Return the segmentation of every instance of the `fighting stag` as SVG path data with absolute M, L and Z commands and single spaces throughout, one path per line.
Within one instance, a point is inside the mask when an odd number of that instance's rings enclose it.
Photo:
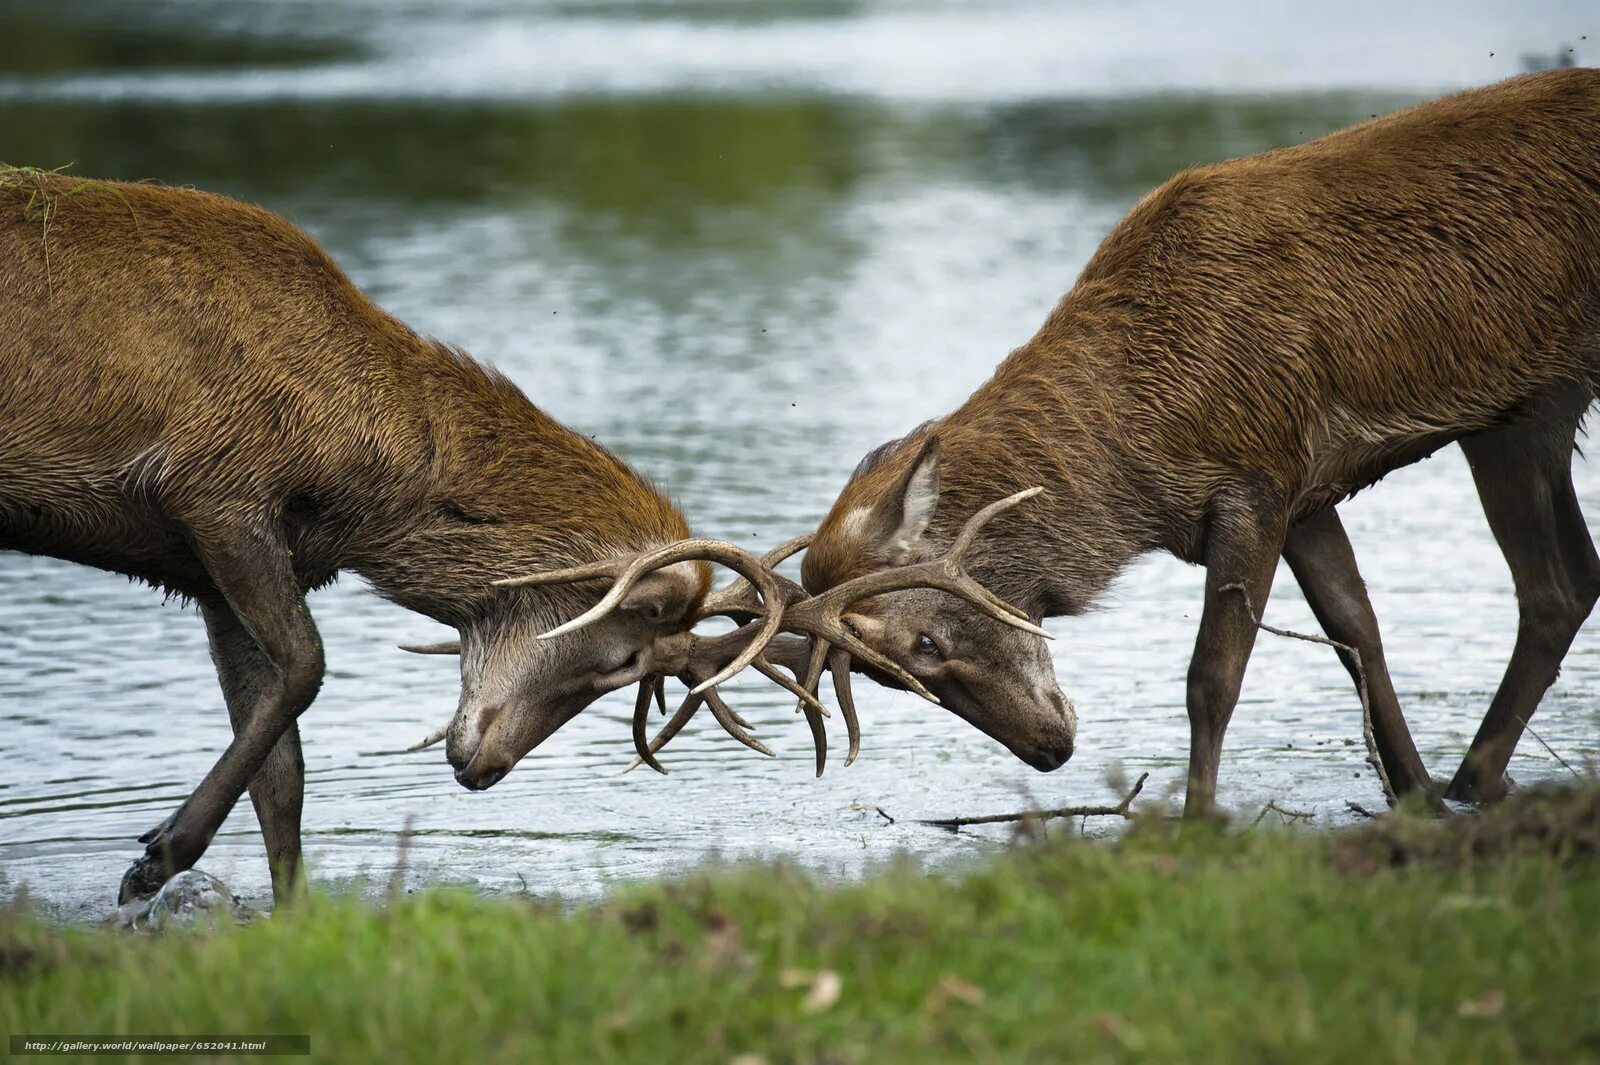
M 816 593 L 938 553 L 983 500 L 1014 485 L 1045 485 L 1046 496 L 991 537 L 970 562 L 975 577 L 1035 618 L 1085 613 L 1133 558 L 1159 549 L 1206 568 L 1204 605 L 1186 687 L 1190 742 L 1186 814 L 1212 811 L 1222 744 L 1280 557 L 1286 561 L 1328 637 L 1359 652 L 1341 657 L 1359 683 L 1364 672 L 1379 755 L 1397 791 L 1431 790 L 1386 667 L 1376 619 L 1335 505 L 1394 470 L 1459 441 L 1515 585 L 1520 624 L 1508 668 L 1447 794 L 1464 800 L 1500 797 L 1508 758 L 1600 592 L 1600 564 L 1569 475 L 1575 439 L 1600 377 L 1600 71 L 1576 68 L 1532 75 L 1414 107 L 1299 146 L 1185 171 L 1146 197 L 1114 228 L 1039 331 L 957 410 L 867 455 L 826 516 L 804 557 L 803 584 Z M 1039 769 L 1056 769 L 1075 744 L 1077 715 L 1061 695 L 1043 645 L 940 593 L 912 589 L 861 603 L 848 618 L 864 643 L 901 666 L 948 705 Z

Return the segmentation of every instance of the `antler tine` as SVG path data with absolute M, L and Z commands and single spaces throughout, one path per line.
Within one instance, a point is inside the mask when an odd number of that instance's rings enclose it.
M 761 557 L 762 564 L 771 569 L 809 546 L 815 535 L 814 531 L 794 538 L 771 550 Z
M 944 557 L 948 561 L 958 564 L 966 551 L 986 524 L 995 516 L 1043 492 L 1043 486 L 1034 486 L 989 504 L 970 516 Z
M 758 631 L 747 647 L 737 655 L 731 663 L 692 690 L 696 693 L 704 692 L 729 679 L 754 661 L 783 627 L 786 598 L 778 586 L 776 574 L 758 568 L 754 574 L 746 574 L 759 589 L 766 609 Z
M 635 556 L 614 575 L 613 583 L 599 602 L 582 614 L 557 627 L 539 635 L 539 640 L 549 640 L 584 627 L 605 616 L 619 604 L 640 577 L 651 570 L 675 563 L 661 560 L 669 556 L 674 545 Z M 527 578 L 518 578 L 523 583 L 567 583 L 555 580 L 531 581 Z M 577 567 L 572 570 L 559 572 L 579 573 L 587 567 Z M 574 581 L 583 578 L 571 577 Z M 679 544 L 690 543 L 681 540 Z
M 450 724 L 448 722 L 431 732 L 421 741 L 405 749 L 405 753 L 413 753 L 423 750 L 436 744 L 445 738 Z
M 741 725 L 741 721 L 726 704 L 713 686 L 702 692 L 695 691 L 691 694 L 702 694 L 713 715 L 721 726 L 738 741 L 751 749 L 768 756 L 775 757 L 774 752 L 745 731 L 747 724 Z
M 774 575 L 764 568 L 760 560 L 733 544 L 708 539 L 685 539 L 634 557 L 630 560 L 613 560 L 546 574 L 536 574 L 499 583 L 563 583 L 614 573 L 613 585 L 596 605 L 577 617 L 541 635 L 540 640 L 551 639 L 577 630 L 605 616 L 618 605 L 641 577 L 650 572 L 686 561 L 705 560 L 726 566 L 750 581 L 760 593 L 762 603 L 767 607 L 759 635 L 727 667 L 704 683 L 703 688 L 720 683 L 745 668 L 781 625 L 784 600 Z
M 827 756 L 827 737 L 822 715 L 817 712 L 810 704 L 802 702 L 801 707 L 804 713 L 812 735 L 816 759 L 816 775 L 819 779 L 824 773 Z
M 814 690 L 815 684 L 810 690 L 785 675 L 771 664 L 764 655 L 758 655 L 752 662 L 753 667 L 765 677 L 796 696 L 800 702 L 797 712 L 803 707 L 819 713 L 824 717 L 831 716 L 826 706 L 821 703 Z
M 853 762 L 859 753 L 860 741 L 860 728 L 853 700 L 850 677 L 850 657 L 848 652 L 838 649 L 829 649 L 828 664 L 841 714 L 845 722 L 849 746 L 845 763 L 846 768 Z
M 639 758 L 657 772 L 666 775 L 667 771 L 656 759 L 647 739 L 645 726 L 647 722 L 653 693 L 656 689 L 653 677 L 647 677 L 640 681 L 632 722 L 632 737 Z
M 823 714 L 818 714 L 816 707 L 822 706 L 814 694 L 819 684 L 823 663 L 828 650 L 828 643 L 813 636 L 809 659 L 799 686 L 805 697 L 800 700 L 796 710 L 804 712 L 811 732 L 816 754 L 816 775 L 820 778 L 824 772 L 827 754 L 827 740 L 825 728 L 822 720 Z
M 602 560 L 577 566 L 537 572 L 517 577 L 498 580 L 490 583 L 495 587 L 537 586 L 566 583 L 573 583 L 605 577 L 615 577 L 630 560 L 625 557 Z
M 712 617 L 745 614 L 757 615 L 763 613 L 763 604 L 754 602 L 755 587 L 749 579 L 741 577 L 707 596 L 698 614 L 700 620 Z M 782 592 L 785 604 L 805 598 L 807 593 L 795 581 L 774 572 L 776 566 L 808 546 L 815 533 L 807 533 L 782 544 L 760 557 L 760 565 L 771 573 Z
M 830 647 L 826 641 L 817 637 L 812 637 L 803 674 L 796 672 L 802 689 L 806 692 L 811 701 L 816 701 L 816 695 L 824 663 Z M 801 699 L 801 705 L 796 706 L 796 713 L 800 712 L 807 699 Z
M 1046 639 L 1054 638 L 1048 631 L 1026 619 L 1025 613 L 996 596 L 946 556 L 932 561 L 875 571 L 842 583 L 811 599 L 798 604 L 795 610 L 831 612 L 836 617 L 855 602 L 889 592 L 917 588 L 932 588 L 950 593 L 964 599 L 995 620 Z
M 766 605 L 758 600 L 756 587 L 748 579 L 742 578 L 706 595 L 696 615 L 696 622 L 718 616 L 730 617 L 742 622 L 749 616 L 762 616 L 767 612 Z M 805 598 L 807 594 L 801 586 L 781 574 L 769 573 L 770 578 L 778 591 L 780 605 L 785 605 Z
M 690 694 L 685 698 L 674 715 L 663 727 L 656 737 L 649 742 L 648 749 L 653 755 L 675 737 L 695 714 L 705 701 L 703 696 Z M 645 763 L 643 757 L 636 756 L 623 772 L 628 773 Z
M 1025 612 L 1001 599 L 969 575 L 960 560 L 984 525 L 995 516 L 1042 491 L 1037 486 L 992 503 L 970 517 L 949 550 L 941 557 L 925 562 L 871 572 L 842 583 L 814 597 L 796 604 L 786 613 L 785 626 L 823 636 L 822 630 L 833 626 L 851 604 L 883 593 L 922 587 L 938 589 L 963 598 L 993 619 L 1046 639 L 1053 638 L 1049 632 L 1029 620 Z M 833 643 L 848 643 L 829 631 L 825 636 Z M 848 647 L 852 653 L 859 654 L 855 646 Z
M 798 679 L 811 670 L 811 655 L 818 641 L 844 650 L 894 678 L 909 690 L 938 705 L 939 700 L 916 679 L 894 662 L 875 651 L 846 630 L 837 613 L 806 610 L 819 599 L 808 599 L 791 607 L 784 615 L 783 628 L 806 634 L 811 642 L 803 658 L 796 648 L 784 648 L 781 654 L 783 665 L 794 671 Z M 814 680 L 810 687 L 814 695 L 816 686 Z

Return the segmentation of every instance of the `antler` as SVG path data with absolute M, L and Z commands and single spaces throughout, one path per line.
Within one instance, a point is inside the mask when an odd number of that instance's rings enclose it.
M 664 774 L 668 771 L 654 758 L 654 754 L 674 738 L 703 705 L 709 706 L 723 728 L 741 742 L 764 754 L 773 753 L 744 731 L 752 727 L 729 708 L 714 688 L 701 692 L 691 691 L 658 734 L 646 744 L 642 741 L 644 716 L 635 715 L 635 745 L 638 753 L 625 772 L 646 764 Z M 807 653 L 808 641 L 793 637 L 778 636 L 755 662 L 764 674 L 800 697 L 812 726 L 813 739 L 817 747 L 817 772 L 820 777 L 826 758 L 826 736 L 819 721 L 829 713 L 812 693 L 803 691 L 798 684 L 778 671 L 778 667 L 788 668 L 798 677 L 804 667 L 797 667 Z M 727 634 L 698 641 L 680 679 L 686 686 L 697 686 L 699 677 L 728 655 L 730 648 L 739 646 L 754 637 L 756 625 L 748 624 Z
M 694 654 L 715 660 L 718 653 L 750 639 L 742 654 L 762 673 L 799 698 L 798 710 L 806 715 L 816 750 L 818 776 L 823 773 L 828 745 L 822 719 L 829 714 L 816 695 L 824 668 L 830 673 L 849 739 L 848 766 L 859 753 L 860 732 L 849 678 L 852 656 L 858 657 L 936 704 L 938 699 L 901 667 L 862 642 L 843 620 L 844 611 L 860 600 L 898 590 L 930 586 L 962 597 L 996 620 L 1050 639 L 1050 633 L 1029 621 L 1026 614 L 983 587 L 964 570 L 963 558 L 983 527 L 997 515 L 1043 491 L 1037 486 L 992 503 L 971 516 L 945 555 L 930 561 L 866 574 L 812 597 L 792 581 L 772 573 L 780 587 L 783 614 L 780 628 L 808 636 L 806 643 L 766 637 L 749 622 L 731 633 L 696 644 Z M 655 739 L 644 745 L 641 716 L 635 734 L 638 756 L 628 769 L 643 763 L 664 772 L 653 755 L 675 736 L 699 708 L 696 698 L 707 686 L 698 685 Z M 759 616 L 753 586 L 747 581 L 732 584 L 708 597 L 700 617 L 723 615 L 739 619 Z M 788 542 L 760 559 L 769 569 L 809 544 L 809 535 Z M 773 667 L 775 662 L 794 673 L 794 682 Z M 751 647 L 760 648 L 760 654 L 748 655 Z M 774 600 L 763 595 L 763 604 Z
M 641 578 L 656 570 L 687 561 L 711 561 L 732 569 L 754 586 L 765 609 L 759 637 L 716 674 L 700 682 L 694 690 L 696 695 L 732 677 L 750 664 L 782 626 L 784 598 L 776 576 L 756 558 L 735 545 L 722 541 L 695 538 L 679 541 L 636 556 L 608 560 L 492 582 L 498 587 L 535 586 L 581 582 L 609 576 L 614 581 L 604 597 L 585 613 L 539 636 L 548 640 L 591 624 L 613 611 Z
M 756 600 L 756 589 L 750 580 L 741 578 L 709 594 L 703 602 L 697 616 L 697 621 L 718 616 L 729 617 L 742 623 L 761 615 L 765 604 Z M 808 533 L 781 544 L 759 558 L 760 565 L 776 581 L 786 605 L 807 598 L 809 594 L 797 583 L 775 572 L 776 566 L 809 546 L 815 534 Z
M 819 664 L 825 654 L 823 644 L 841 649 L 888 674 L 929 701 L 938 702 L 914 677 L 860 640 L 843 621 L 843 613 L 856 602 L 893 591 L 930 587 L 962 597 L 995 620 L 1048 639 L 1052 635 L 1029 620 L 1027 614 L 995 595 L 968 574 L 961 561 L 983 527 L 997 515 L 1040 493 L 1043 488 L 1033 487 L 990 504 L 972 515 L 943 556 L 921 563 L 875 571 L 844 582 L 824 592 L 794 604 L 785 611 L 782 628 L 811 636 L 819 643 L 812 653 Z

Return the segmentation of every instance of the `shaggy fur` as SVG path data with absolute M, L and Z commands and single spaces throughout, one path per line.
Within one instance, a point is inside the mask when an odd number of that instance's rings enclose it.
M 1077 613 L 1089 605 L 1130 557 L 1155 548 L 1198 562 L 1203 519 L 1217 484 L 1239 476 L 1266 480 L 1289 502 L 1291 521 L 1327 507 L 1461 436 L 1508 421 L 1569 381 L 1590 385 L 1600 363 L 1600 70 L 1576 68 L 1528 76 L 1410 108 L 1298 146 L 1185 171 L 1143 199 L 1111 232 L 1042 328 L 957 410 L 918 431 L 937 431 L 942 443 L 942 492 L 930 550 L 953 537 L 970 514 L 1000 495 L 1042 483 L 1047 497 L 1015 511 L 986 534 L 985 578 L 1002 596 L 1045 615 Z M 838 530 L 844 516 L 878 498 L 903 476 L 916 448 L 897 448 L 859 472 L 834 503 L 805 559 L 808 587 L 827 588 L 873 567 Z
M 213 583 L 191 548 L 192 526 L 262 523 L 282 526 L 302 585 L 315 588 L 345 569 L 360 572 L 388 597 L 452 625 L 482 602 L 490 580 L 669 542 L 687 535 L 687 523 L 668 500 L 613 454 L 544 414 L 500 373 L 413 331 L 369 302 L 307 235 L 272 212 L 218 195 L 144 184 L 82 185 L 81 179 L 55 175 L 42 180 L 54 206 L 47 231 L 25 204 L 32 187 L 0 188 L 0 429 L 0 547 L 50 555 L 121 572 L 191 597 L 206 598 Z

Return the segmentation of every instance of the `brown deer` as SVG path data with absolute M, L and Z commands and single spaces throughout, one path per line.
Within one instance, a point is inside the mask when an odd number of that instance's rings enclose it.
M 869 454 L 831 508 L 804 558 L 803 584 L 814 593 L 937 554 L 992 494 L 1040 484 L 1045 495 L 1001 524 L 971 552 L 973 576 L 1036 619 L 1085 612 L 1130 559 L 1158 548 L 1206 568 L 1205 600 L 1186 690 L 1191 736 L 1186 813 L 1212 811 L 1221 746 L 1280 556 L 1286 559 L 1327 636 L 1360 652 L 1380 755 L 1398 791 L 1430 788 L 1386 668 L 1377 624 L 1335 505 L 1394 470 L 1459 441 L 1516 586 L 1520 627 L 1507 672 L 1448 794 L 1461 800 L 1497 798 L 1512 749 L 1600 592 L 1600 566 L 1570 481 L 1574 440 L 1600 372 L 1600 70 L 1572 69 L 1533 75 L 1437 100 L 1291 148 L 1185 171 L 1147 196 L 1114 228 L 1040 330 L 958 409 Z M 842 620 L 855 636 L 1039 770 L 1057 768 L 1073 751 L 1077 717 L 1058 689 L 1043 643 L 933 589 L 900 591 L 857 604 Z
M 381 595 L 459 630 L 461 657 L 460 704 L 442 736 L 458 782 L 474 791 L 492 787 L 525 754 L 603 693 L 638 682 L 642 708 L 670 673 L 698 688 L 683 704 L 690 713 L 703 702 L 737 738 L 761 750 L 713 687 L 748 663 L 797 691 L 772 663 L 804 668 L 793 641 L 769 644 L 787 604 L 806 598 L 734 545 L 687 538 L 688 524 L 666 497 L 611 453 L 539 411 L 506 378 L 450 347 L 418 335 L 368 301 L 309 237 L 274 213 L 218 195 L 146 184 L 101 183 L 9 166 L 0 170 L 0 548 L 48 555 L 126 574 L 199 604 L 235 738 L 180 810 L 142 839 L 148 847 L 122 880 L 122 900 L 146 896 L 196 861 L 247 786 L 260 821 L 278 899 L 291 895 L 299 867 L 303 766 L 296 720 L 319 691 L 324 651 L 303 596 L 348 569 L 366 577 Z M 605 600 L 605 617 L 560 640 L 536 637 L 600 597 L 593 581 L 572 583 L 570 566 L 587 575 L 624 576 L 627 590 Z M 742 607 L 750 626 L 701 641 L 690 630 L 701 617 Z M 708 598 L 711 561 L 733 567 L 745 580 Z M 570 568 L 554 580 L 524 575 L 550 565 Z

